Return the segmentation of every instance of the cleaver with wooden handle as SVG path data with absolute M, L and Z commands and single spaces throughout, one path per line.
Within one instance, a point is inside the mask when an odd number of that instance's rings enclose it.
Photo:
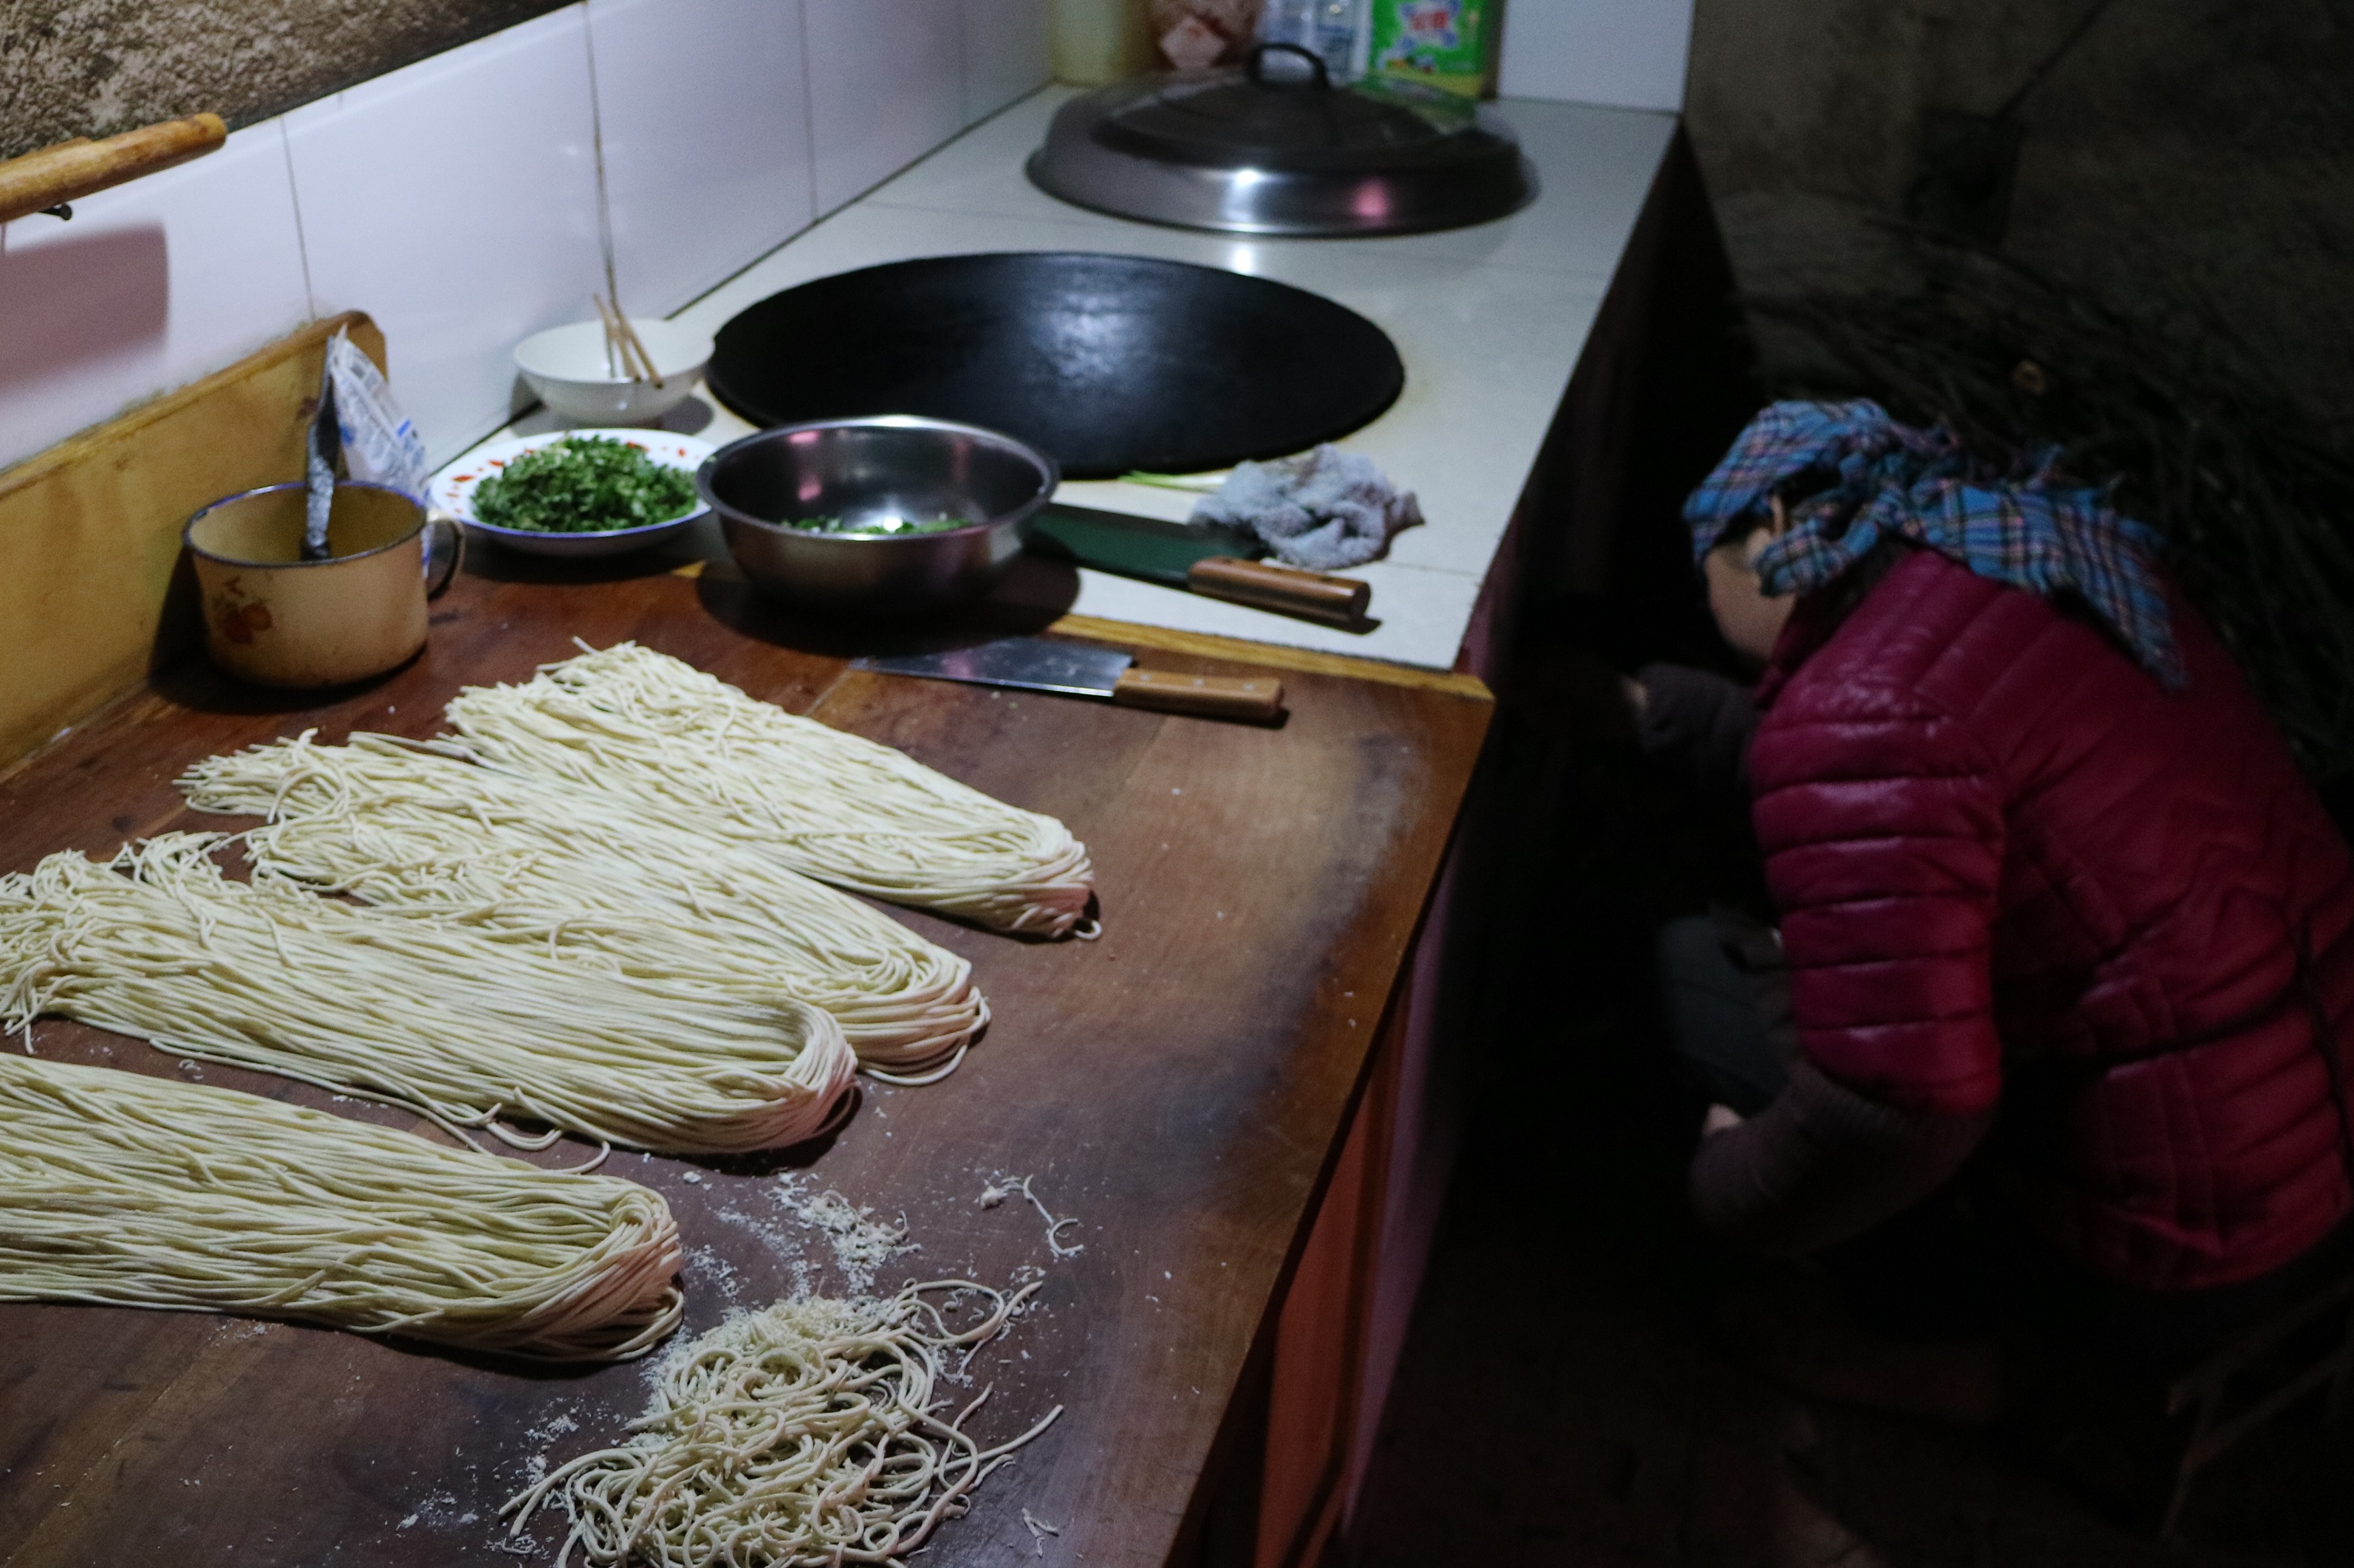
M 853 661 L 853 668 L 927 678 L 1107 699 L 1120 705 L 1207 717 L 1270 722 L 1281 714 L 1282 687 L 1277 679 L 1198 676 L 1133 668 L 1133 657 L 1124 651 L 1036 638 L 1007 638 L 960 649 L 917 654 L 868 656 Z
M 1371 587 L 1362 580 L 1264 562 L 1265 546 L 1250 533 L 1220 525 L 1168 522 L 1056 503 L 1049 505 L 1023 524 L 1024 546 L 1035 553 L 1076 561 L 1085 566 L 1331 625 L 1352 629 L 1364 623 Z

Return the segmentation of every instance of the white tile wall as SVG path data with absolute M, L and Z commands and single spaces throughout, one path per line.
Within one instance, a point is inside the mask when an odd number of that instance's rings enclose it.
M 799 0 L 588 0 L 599 116 L 622 298 L 635 313 L 667 314 L 809 225 L 813 218 L 803 41 Z
M 80 202 L 70 225 L 38 217 L 0 228 L 0 466 L 18 461 L 126 407 L 217 369 L 324 312 L 364 308 L 386 328 L 395 388 L 440 458 L 504 424 L 513 408 L 512 344 L 537 326 L 583 316 L 601 273 L 595 228 L 593 136 L 601 118 L 623 290 L 635 311 L 668 312 L 1046 79 L 1047 0 L 586 0 L 235 134 L 220 154 Z
M 0 228 L 0 465 L 19 460 L 159 391 L 198 378 L 301 325 L 310 313 L 281 129 L 273 122 L 236 132 L 222 150 L 199 161 L 77 201 L 70 222 L 36 215 Z
M 1048 81 L 1051 76 L 1050 26 L 1047 7 L 1034 0 L 961 0 L 964 65 L 964 119 L 968 125 L 989 116 Z
M 572 6 L 404 69 L 289 114 L 287 133 L 316 311 L 367 310 L 385 331 L 393 387 L 419 429 L 434 462 L 453 455 L 509 416 L 514 382 L 511 345 L 535 330 L 591 314 L 588 294 L 603 285 L 596 224 L 594 137 L 583 10 Z
M 817 211 L 831 213 L 955 134 L 966 125 L 962 0 L 801 0 L 809 68 L 813 173 Z
M 1511 0 L 1506 11 L 1502 46 L 1500 91 L 1505 95 L 1635 109 L 1679 111 L 1682 108 L 1694 0 Z

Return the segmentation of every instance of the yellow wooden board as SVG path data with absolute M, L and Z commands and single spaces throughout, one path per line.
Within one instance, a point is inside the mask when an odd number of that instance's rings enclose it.
M 386 362 L 382 334 L 366 314 L 353 313 L 319 322 L 210 376 L 69 439 L 0 474 L 0 766 L 15 761 L 165 663 L 194 652 L 193 628 L 166 614 L 181 555 L 181 529 L 194 511 L 229 493 L 303 476 L 305 434 L 316 404 L 326 342 L 341 328 L 381 367 Z

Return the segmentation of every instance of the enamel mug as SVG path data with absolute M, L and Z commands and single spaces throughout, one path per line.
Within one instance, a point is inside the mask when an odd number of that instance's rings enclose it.
M 305 688 L 353 682 L 393 669 L 415 655 L 427 640 L 429 600 L 448 587 L 462 554 L 462 530 L 453 518 L 432 513 L 398 490 L 347 480 L 336 484 L 329 519 L 327 557 L 307 561 L 301 557 L 309 493 L 302 482 L 260 488 L 216 502 L 195 514 L 183 532 L 199 587 L 208 652 L 217 665 L 243 680 L 273 687 Z

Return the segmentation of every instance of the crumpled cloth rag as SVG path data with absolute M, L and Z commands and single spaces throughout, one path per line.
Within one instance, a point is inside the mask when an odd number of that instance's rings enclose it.
M 1237 463 L 1220 489 L 1196 504 L 1190 520 L 1197 524 L 1215 524 L 1251 530 L 1286 564 L 1320 571 L 1356 566 L 1381 556 L 1395 533 L 1424 521 L 1415 494 L 1396 490 L 1370 458 L 1323 444 L 1294 458 Z

